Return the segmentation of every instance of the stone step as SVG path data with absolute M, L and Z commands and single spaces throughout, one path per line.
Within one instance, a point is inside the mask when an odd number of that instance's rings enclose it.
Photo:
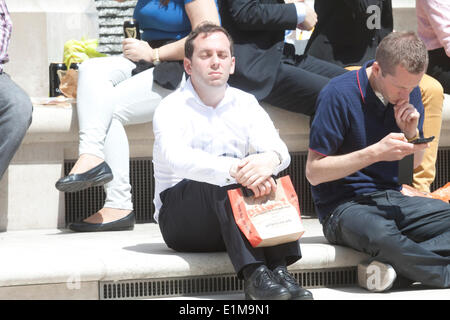
M 311 291 L 315 300 L 417 300 L 450 300 L 450 289 L 432 289 L 418 284 L 406 289 L 398 289 L 380 293 L 373 293 L 359 287 L 354 286 L 331 288 L 310 288 L 309 291 Z M 232 294 L 218 294 L 212 295 L 176 297 L 153 299 L 156 300 L 177 300 L 181 299 L 186 300 L 206 300 L 233 301 L 244 300 L 244 295 L 241 293 L 236 293 Z M 222 309 L 226 315 L 230 307 L 225 308 L 227 309 Z M 227 304 L 229 302 L 223 302 Z
M 163 241 L 157 224 L 136 224 L 134 231 L 87 233 L 76 233 L 62 229 L 15 231 L 0 233 L 2 265 L 0 269 L 0 299 L 129 299 L 222 294 L 232 293 L 237 294 L 242 293 L 242 283 L 236 279 L 235 272 L 226 252 L 210 253 L 178 253 L 168 248 Z M 304 286 L 314 288 L 328 286 L 352 286 L 356 281 L 355 266 L 368 256 L 345 247 L 330 245 L 323 236 L 320 224 L 317 219 L 304 219 L 306 232 L 301 241 L 302 259 L 288 268 L 297 276 Z

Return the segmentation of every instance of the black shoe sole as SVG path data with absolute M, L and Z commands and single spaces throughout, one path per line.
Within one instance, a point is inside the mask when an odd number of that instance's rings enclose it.
M 248 293 L 245 293 L 245 299 L 248 300 L 289 300 L 291 299 L 291 295 L 289 293 L 280 295 L 270 298 L 271 297 L 258 298 L 253 296 Z
M 60 182 L 57 182 L 55 186 L 59 191 L 66 192 L 77 192 L 91 187 L 100 186 L 105 184 L 113 180 L 113 174 L 111 173 L 106 173 L 108 174 L 100 175 L 98 176 L 94 179 L 83 181 Z
M 291 300 L 314 300 L 313 296 L 302 296 L 300 297 L 292 297 Z
M 135 221 L 135 215 L 133 211 L 131 213 L 124 217 L 118 220 L 107 223 L 94 224 L 85 222 L 78 222 L 72 223 L 68 226 L 70 230 L 77 232 L 90 232 L 113 231 L 126 231 L 134 229 Z
M 76 232 L 95 232 L 114 231 L 129 231 L 134 229 L 134 225 L 130 226 L 122 227 L 106 227 L 98 226 L 100 227 L 92 226 L 88 226 L 86 227 L 73 225 L 69 225 L 69 229 Z

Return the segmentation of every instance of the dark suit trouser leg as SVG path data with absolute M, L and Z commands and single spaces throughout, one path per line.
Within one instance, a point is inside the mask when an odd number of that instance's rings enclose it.
M 450 59 L 443 48 L 439 48 L 434 50 L 428 51 L 429 55 L 429 63 L 427 73 L 432 76 L 440 82 L 443 87 L 446 94 L 450 94 Z
M 323 87 L 334 77 L 346 73 L 347 70 L 334 64 L 321 60 L 311 56 L 304 55 L 300 56 L 295 56 L 295 59 L 285 58 L 280 64 L 275 83 L 271 92 L 263 101 L 284 109 L 310 116 L 314 114 L 316 101 L 319 94 Z
M 298 241 L 267 248 L 253 248 L 235 223 L 227 193 L 227 189 L 232 189 L 237 187 L 236 185 L 224 187 L 220 187 L 210 184 L 187 180 L 183 180 L 173 187 L 161 193 L 161 198 L 163 205 L 160 210 L 159 219 L 159 224 L 164 240 L 169 247 L 177 251 L 186 252 L 204 252 L 227 251 L 231 261 L 239 277 L 242 277 L 242 268 L 248 265 L 258 263 L 269 264 L 273 261 L 285 260 L 287 266 L 302 258 Z
M 423 284 L 442 288 L 450 287 L 450 205 L 438 200 L 419 197 L 407 197 L 396 191 L 387 191 L 374 193 L 364 197 L 358 197 L 353 201 L 340 205 L 334 210 L 333 214 L 324 224 L 324 234 L 330 242 L 347 246 L 371 255 L 376 260 L 391 264 L 399 275 Z

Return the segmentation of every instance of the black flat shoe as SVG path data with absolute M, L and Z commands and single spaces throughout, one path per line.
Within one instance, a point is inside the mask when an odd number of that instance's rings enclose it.
M 245 280 L 244 285 L 245 298 L 248 300 L 288 300 L 292 297 L 289 292 L 286 288 L 279 284 L 275 280 L 272 272 L 264 264 L 255 270 L 247 280 Z
M 95 167 L 83 173 L 79 174 L 71 174 L 60 179 L 56 182 L 55 186 L 59 191 L 68 192 L 75 192 L 79 191 L 95 186 L 99 186 L 109 182 L 113 179 L 113 175 L 110 167 L 105 161 Z
M 297 282 L 293 276 L 288 272 L 286 267 L 281 266 L 274 269 L 273 272 L 275 278 L 277 282 L 287 289 L 291 295 L 291 300 L 313 300 L 313 296 L 311 292 L 299 286 Z
M 133 230 L 135 222 L 135 215 L 133 210 L 126 216 L 118 220 L 107 223 L 103 223 L 95 224 L 82 221 L 80 222 L 71 223 L 68 227 L 72 230 L 78 232 L 88 232 L 111 231 L 116 231 Z

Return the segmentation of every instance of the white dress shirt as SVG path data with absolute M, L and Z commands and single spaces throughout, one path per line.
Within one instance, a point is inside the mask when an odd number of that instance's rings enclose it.
M 297 18 L 297 25 L 303 23 L 306 17 L 306 11 L 305 4 L 301 2 L 295 2 L 294 4 L 296 8 Z
M 250 154 L 259 153 L 267 151 L 275 151 L 280 157 L 281 162 L 274 172 L 275 175 L 289 166 L 290 158 L 286 145 L 280 138 L 277 130 L 266 112 L 259 104 L 254 96 L 237 89 L 228 86 L 224 97 L 220 103 L 214 108 L 206 105 L 200 100 L 189 79 L 184 86 L 163 99 L 155 111 L 153 122 L 153 127 L 155 139 L 153 153 L 155 185 L 155 220 L 157 221 L 160 208 L 162 204 L 159 196 L 161 192 L 175 185 L 183 179 L 187 179 L 222 186 L 236 183 L 235 179 L 231 177 L 229 172 L 232 165 Z

